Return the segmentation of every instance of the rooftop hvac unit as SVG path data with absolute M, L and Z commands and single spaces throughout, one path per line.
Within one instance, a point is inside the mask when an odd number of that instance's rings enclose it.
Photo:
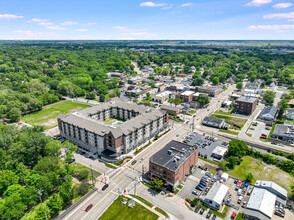
M 168 154 L 171 155 L 172 154 L 172 150 L 168 150 Z

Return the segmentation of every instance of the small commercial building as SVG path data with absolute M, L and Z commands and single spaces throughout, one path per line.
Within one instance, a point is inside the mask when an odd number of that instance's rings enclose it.
M 200 86 L 196 86 L 195 88 L 195 92 L 204 93 L 211 97 L 215 97 L 221 93 L 222 92 L 222 88 L 214 87 L 208 87 Z
M 165 111 L 170 115 L 175 115 L 175 116 L 179 114 L 181 111 L 179 108 L 171 105 L 162 105 L 160 108 L 160 109 Z
M 254 188 L 244 211 L 243 218 L 247 220 L 271 220 L 274 212 L 276 199 L 276 196 L 270 192 L 265 189 L 258 188 Z
M 282 200 L 285 201 L 287 197 L 287 190 L 280 186 L 274 182 L 273 181 L 269 181 L 257 180 L 254 187 L 259 188 L 265 189 L 272 193 Z M 282 201 L 279 202 L 283 203 Z
M 224 157 L 228 150 L 227 148 L 219 146 L 217 146 L 212 152 L 212 157 L 216 158 L 216 159 L 220 160 Z
M 149 171 L 152 177 L 156 177 L 163 180 L 165 184 L 169 185 L 174 189 L 179 185 L 186 176 L 193 172 L 194 168 L 198 161 L 198 148 L 195 146 L 191 146 L 178 141 L 172 140 L 163 148 L 150 157 L 149 162 Z
M 211 116 L 209 116 L 211 117 L 207 116 L 203 119 L 202 124 L 204 125 L 213 127 L 220 128 L 224 126 L 225 124 L 225 120 L 223 119 L 219 119 L 215 117 Z
M 257 98 L 253 97 L 246 96 L 242 96 L 235 100 L 235 112 L 239 112 L 238 113 L 251 115 L 255 110 L 257 105 Z
M 224 203 L 225 199 L 229 192 L 229 187 L 221 183 L 215 183 L 211 188 L 205 197 L 204 201 L 204 204 L 212 209 L 216 210 L 220 210 L 222 206 Z
M 160 93 L 152 95 L 151 96 L 153 102 L 161 103 L 162 104 L 167 102 L 168 100 L 168 99 L 172 97 L 172 93 L 168 91 L 165 91 Z
M 269 138 L 273 139 L 277 139 L 279 140 L 293 142 L 294 140 L 294 130 L 290 128 L 286 125 L 282 124 L 277 124 L 271 137 Z

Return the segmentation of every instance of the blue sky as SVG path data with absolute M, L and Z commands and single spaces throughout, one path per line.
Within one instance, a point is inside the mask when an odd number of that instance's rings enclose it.
M 176 39 L 215 40 L 262 39 L 266 40 L 277 39 L 294 40 L 294 0 L 149 0 L 50 0 L 0 0 L 0 39 L 88 39 L 92 40 L 139 39 Z

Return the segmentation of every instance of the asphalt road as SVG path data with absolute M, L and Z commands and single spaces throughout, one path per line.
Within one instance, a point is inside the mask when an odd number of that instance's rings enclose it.
M 169 132 L 154 143 L 144 150 L 135 158 L 138 162 L 134 165 L 131 165 L 132 160 L 122 167 L 116 169 L 111 172 L 108 176 L 110 180 L 109 183 L 109 187 L 104 191 L 99 190 L 90 196 L 65 217 L 62 219 L 78 220 L 87 219 L 91 220 L 98 219 L 101 214 L 105 211 L 118 196 L 118 191 L 123 192 L 124 190 L 128 190 L 132 193 L 133 186 L 138 182 L 136 178 L 140 177 L 142 173 L 142 165 L 148 167 L 149 156 L 150 157 L 156 152 L 165 146 L 170 140 L 175 139 L 179 139 L 188 132 L 185 129 L 186 124 L 182 124 L 174 123 L 174 128 Z M 83 211 L 90 204 L 94 204 L 93 208 L 88 212 Z M 145 159 L 141 164 L 139 161 L 143 156 Z

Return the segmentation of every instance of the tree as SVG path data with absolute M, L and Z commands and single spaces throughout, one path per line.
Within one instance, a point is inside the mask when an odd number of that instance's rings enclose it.
M 8 113 L 8 117 L 13 121 L 11 122 L 16 122 L 20 120 L 21 114 L 21 110 L 19 108 L 15 107 L 13 107 Z
M 287 100 L 286 99 L 282 99 L 278 104 L 277 106 L 279 109 L 278 118 L 281 119 L 282 119 L 283 115 L 285 110 L 291 106 L 289 105 Z
M 50 211 L 47 205 L 40 205 L 36 207 L 34 219 L 39 220 L 43 220 L 50 219 Z
M 14 172 L 9 170 L 4 170 L 0 172 L 0 195 L 2 195 L 10 185 L 17 184 L 18 182 L 18 178 Z
M 204 79 L 199 77 L 197 78 L 195 78 L 192 83 L 192 86 L 202 86 L 204 83 Z
M 239 82 L 236 84 L 236 88 L 239 90 L 241 90 L 243 87 L 243 83 L 241 82 Z
M 105 95 L 103 94 L 102 93 L 99 97 L 99 102 L 105 102 Z
M 115 87 L 114 92 L 117 97 L 120 97 L 121 93 L 119 89 L 117 87 L 116 89 Z
M 164 181 L 155 177 L 151 180 L 151 188 L 158 192 L 160 191 L 163 186 L 164 183 L 162 182 Z
M 205 105 L 209 104 L 210 100 L 207 94 L 199 94 L 199 95 L 196 100 L 198 103 L 199 101 L 200 107 L 206 106 Z
M 251 184 L 253 180 L 253 178 L 254 178 L 252 173 L 250 171 L 246 176 L 246 181 L 250 182 Z
M 238 157 L 234 156 L 230 156 L 227 161 L 228 161 L 229 164 L 227 165 L 232 169 L 234 169 L 235 166 L 241 163 L 240 162 L 240 161 Z
M 86 99 L 95 99 L 96 95 L 94 92 L 87 92 L 86 95 Z
M 176 106 L 182 103 L 183 101 L 179 98 L 175 98 L 173 101 L 175 105 Z
M 67 177 L 66 183 L 65 181 L 60 187 L 59 190 L 60 196 L 62 199 L 64 204 L 69 204 L 74 197 L 75 193 L 75 189 L 72 185 L 72 182 L 71 177 Z
M 212 80 L 212 84 L 214 85 L 218 85 L 219 83 L 219 78 L 218 77 L 214 77 Z
M 70 163 L 72 162 L 74 157 L 73 152 L 76 151 L 77 151 L 77 146 L 68 141 L 65 141 L 63 144 L 63 146 L 65 150 L 65 161 L 66 163 Z
M 46 204 L 50 210 L 50 213 L 57 214 L 58 214 L 59 211 L 62 210 L 62 202 L 63 202 L 58 193 L 53 194 L 51 197 L 50 196 Z
M 275 96 L 275 92 L 271 91 L 265 91 L 263 94 L 263 98 L 267 106 L 268 105 L 269 105 L 273 103 L 274 101 Z

